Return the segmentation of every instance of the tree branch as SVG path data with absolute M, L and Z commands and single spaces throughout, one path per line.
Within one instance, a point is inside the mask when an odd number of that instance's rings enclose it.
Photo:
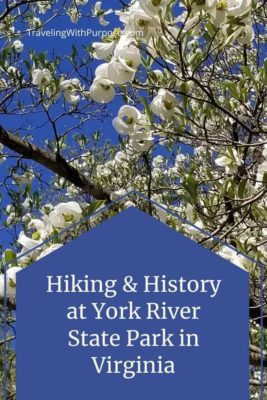
M 13 337 L 10 337 L 5 340 L 1 340 L 0 343 L 0 347 L 6 343 L 10 342 L 16 339 L 16 336 L 11 336 Z
M 250 365 L 256 366 L 260 366 L 261 364 L 261 349 L 257 348 L 256 346 L 250 345 Z M 266 368 L 267 366 L 267 351 L 263 351 L 263 367 Z
M 11 311 L 15 311 L 16 309 L 16 304 L 14 300 L 14 302 L 9 300 L 8 298 L 6 301 L 6 308 Z M 1 295 L 0 297 L 0 306 L 4 308 L 5 304 L 4 298 Z
M 0 125 L 0 143 L 15 152 L 23 156 L 24 158 L 32 160 L 42 165 L 59 176 L 64 178 L 79 188 L 84 192 L 100 200 L 105 200 L 106 202 L 110 202 L 110 195 L 97 185 L 91 182 L 82 174 L 61 156 L 61 155 L 50 153 L 29 142 L 23 140 L 17 136 L 8 132 Z

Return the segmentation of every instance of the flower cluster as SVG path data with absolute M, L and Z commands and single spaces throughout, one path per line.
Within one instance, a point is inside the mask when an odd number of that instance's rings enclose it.
M 18 242 L 21 247 L 21 252 L 17 255 L 19 258 L 18 262 L 19 266 L 24 266 L 33 261 L 37 260 L 45 255 L 61 246 L 60 244 L 48 244 L 49 252 L 46 246 L 40 246 L 46 239 L 50 238 L 59 231 L 68 227 L 81 219 L 82 215 L 82 210 L 79 204 L 75 202 L 69 202 L 67 203 L 60 203 L 53 207 L 45 207 L 44 211 L 45 213 L 42 219 L 31 219 L 28 224 L 28 227 L 31 231 L 31 237 L 27 236 L 23 230 L 19 235 Z
M 120 34 L 120 30 L 115 30 L 112 36 L 105 39 L 104 43 L 96 43 L 93 45 L 94 51 L 94 55 L 97 59 L 110 60 L 110 61 L 100 65 L 95 72 L 95 79 L 90 89 L 89 94 L 94 101 L 101 103 L 107 103 L 112 101 L 115 95 L 114 85 L 122 85 L 132 81 L 141 63 L 141 54 L 139 49 L 136 40 Z
M 146 115 L 141 113 L 137 108 L 130 106 L 125 105 L 120 109 L 117 117 L 113 121 L 113 125 L 116 130 L 119 134 L 124 134 L 129 135 L 130 139 L 129 146 L 138 152 L 143 152 L 148 151 L 151 147 L 153 143 L 153 138 L 150 131 L 150 125 Z
M 202 1 L 191 1 L 192 13 L 192 17 L 188 19 L 185 25 L 188 28 L 199 23 L 202 15 L 207 13 L 213 23 L 218 27 L 223 26 L 223 32 L 227 33 L 229 26 L 236 24 L 237 28 L 230 40 L 237 39 L 240 44 L 249 44 L 254 36 L 251 17 L 251 0 L 204 0 Z M 185 15 L 180 19 L 187 20 L 187 15 Z
M 184 12 L 179 11 L 179 17 L 175 17 L 173 2 L 166 0 L 136 0 L 125 11 L 118 13 L 124 29 L 116 29 L 113 34 L 101 42 L 93 43 L 93 56 L 98 60 L 104 60 L 105 63 L 96 68 L 94 81 L 89 91 L 90 98 L 99 103 L 110 103 L 116 95 L 116 88 L 121 88 L 122 92 L 126 92 L 128 83 L 137 89 L 158 87 L 157 93 L 146 110 L 146 114 L 151 113 L 148 117 L 144 118 L 137 109 L 129 105 L 121 108 L 115 121 L 115 127 L 118 132 L 128 134 L 134 149 L 138 151 L 146 151 L 151 148 L 152 139 L 157 133 L 155 128 L 149 129 L 153 119 L 152 114 L 166 124 L 179 116 L 179 103 L 181 99 L 175 92 L 188 91 L 194 86 L 190 68 L 185 72 L 185 66 L 181 67 L 179 44 L 179 37 L 186 32 L 192 32 L 193 40 L 188 40 L 189 57 L 188 62 L 193 63 L 197 56 L 203 55 L 199 39 L 202 33 L 200 27 L 208 21 L 218 27 L 218 40 L 220 44 L 237 40 L 242 44 L 250 42 L 253 38 L 253 31 L 251 19 L 251 4 L 249 0 L 229 1 L 202 1 L 184 2 Z M 149 64 L 149 71 L 146 81 L 141 84 L 138 72 L 145 66 L 146 70 Z M 164 58 L 164 68 L 152 70 L 153 63 L 157 63 L 157 57 Z M 181 79 L 181 82 L 174 80 L 174 76 Z
M 53 79 L 52 75 L 49 69 L 45 68 L 42 69 L 38 68 L 34 68 L 32 71 L 32 83 L 37 86 L 40 90 L 44 90 L 50 98 L 52 96 L 54 101 L 58 99 L 62 92 L 65 101 L 75 106 L 80 100 L 80 92 L 82 92 L 81 85 L 79 79 L 75 78 L 71 79 L 64 79 L 62 76 L 59 81 L 58 88 L 55 87 L 55 83 Z

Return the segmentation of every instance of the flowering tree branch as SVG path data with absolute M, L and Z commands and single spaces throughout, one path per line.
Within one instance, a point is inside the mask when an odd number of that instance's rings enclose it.
M 40 148 L 34 144 L 26 141 L 8 132 L 0 125 L 0 143 L 8 148 L 24 157 L 24 158 L 32 160 L 42 165 L 59 176 L 64 178 L 76 186 L 80 188 L 83 192 L 88 194 L 99 200 L 104 200 L 108 202 L 110 199 L 109 195 L 101 188 L 97 185 L 91 182 L 80 172 L 68 162 L 58 153 L 52 154 Z

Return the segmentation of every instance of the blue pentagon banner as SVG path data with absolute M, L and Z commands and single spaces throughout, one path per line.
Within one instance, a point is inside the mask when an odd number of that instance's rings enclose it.
M 99 399 L 133 400 L 144 399 L 223 400 L 227 399 L 242 400 L 248 399 L 249 381 L 248 345 L 249 341 L 249 274 L 144 213 L 133 207 L 117 215 L 17 274 L 17 400 Z

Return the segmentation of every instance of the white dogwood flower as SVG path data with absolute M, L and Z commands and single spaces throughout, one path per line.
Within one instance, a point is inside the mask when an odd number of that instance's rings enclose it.
M 250 17 L 246 22 L 245 26 L 242 27 L 242 31 L 238 37 L 237 39 L 240 44 L 250 44 L 253 39 L 255 35 L 254 32 Z
M 110 14 L 113 13 L 113 10 L 111 9 L 106 10 L 106 11 L 102 9 L 102 3 L 103 2 L 99 1 L 97 3 L 96 1 L 93 11 L 93 16 L 98 18 L 100 25 L 104 26 L 108 26 L 109 24 L 109 22 L 105 20 L 105 17 Z
M 170 1 L 171 0 L 139 0 L 139 3 L 143 10 L 149 15 L 153 17 L 158 14 L 165 9 L 166 9 L 166 7 Z
M 170 120 L 173 116 L 176 110 L 176 105 L 177 107 L 178 101 L 174 94 L 173 94 L 169 91 L 164 89 L 160 89 L 157 96 L 154 98 L 151 104 L 151 109 L 153 113 L 165 120 Z
M 156 38 L 160 36 L 161 32 L 161 26 L 160 21 L 158 17 L 148 15 L 140 5 L 139 2 L 135 2 L 127 11 L 120 13 L 120 21 L 124 23 L 125 27 L 125 35 L 129 34 L 129 36 L 133 37 L 138 35 L 138 39 L 148 44 L 149 39 L 152 37 Z
M 69 103 L 74 105 L 78 103 L 80 99 L 80 96 L 78 92 L 80 89 L 80 83 L 79 79 L 75 78 L 74 79 L 62 80 L 61 81 L 59 85 L 60 90 L 62 90 L 64 95 L 65 100 Z
M 226 150 L 225 154 L 222 155 L 215 159 L 215 164 L 220 167 L 224 167 L 225 169 L 226 174 L 232 174 L 237 172 L 239 166 L 243 165 L 242 164 L 242 158 L 239 154 L 236 149 L 231 148 Z
M 143 152 L 147 151 L 152 147 L 153 143 L 153 138 L 151 135 L 149 128 L 149 123 L 146 116 L 142 114 L 136 107 L 126 105 L 121 107 L 116 118 L 112 122 L 113 126 L 119 134 L 126 134 L 130 136 L 129 144 L 132 149 L 137 152 Z
M 251 18 L 246 18 L 251 8 L 251 0 L 220 0 L 209 9 L 209 13 L 212 19 L 213 23 L 219 26 L 223 23 L 227 23 L 227 19 L 230 15 L 230 17 L 239 17 L 246 16 L 243 20 L 240 26 L 245 28 L 251 26 Z
M 114 128 L 116 129 L 119 134 L 132 134 L 136 132 L 142 128 L 147 121 L 144 118 L 144 117 L 138 109 L 132 106 L 131 106 L 126 105 L 121 107 L 118 113 L 118 116 L 114 119 L 112 123 Z
M 109 79 L 108 76 L 108 71 L 109 63 L 102 63 L 104 64 L 100 64 L 96 69 L 95 72 L 95 76 L 97 77 L 101 77 L 105 79 Z
M 32 80 L 33 84 L 38 86 L 40 88 L 48 85 L 51 83 L 52 77 L 51 72 L 46 68 L 42 69 L 33 69 L 32 72 Z
M 251 0 L 220 0 L 217 7 L 220 8 L 220 4 L 227 4 L 227 11 L 228 15 L 239 17 L 245 14 L 250 10 L 251 6 Z
M 24 44 L 19 40 L 15 40 L 12 45 L 13 49 L 14 47 L 15 52 L 19 54 L 23 52 L 24 48 Z
M 114 41 L 110 42 L 97 42 L 93 43 L 92 48 L 93 46 L 93 54 L 94 58 L 102 60 L 108 60 L 109 58 L 112 54 L 116 46 L 116 42 Z
M 22 247 L 21 254 L 23 254 L 29 251 L 31 251 L 43 243 L 40 237 L 38 238 L 30 238 L 30 237 L 26 235 L 24 231 L 21 231 L 19 235 L 18 242 Z M 36 250 L 38 251 L 37 248 Z
M 70 202 L 64 203 L 60 203 L 56 206 L 54 208 L 52 212 L 50 212 L 47 222 L 47 223 L 55 228 L 65 228 L 80 220 L 82 216 L 82 210 L 80 206 L 77 202 L 72 201 Z
M 141 56 L 140 52 L 138 48 L 134 46 L 130 46 L 127 48 L 122 48 L 118 50 L 114 53 L 114 56 L 109 64 L 108 69 L 108 75 L 110 80 L 117 84 L 124 84 L 133 80 L 139 66 L 141 62 Z
M 44 217 L 44 220 L 38 219 L 31 219 L 31 220 L 28 225 L 28 226 L 31 230 L 32 228 L 36 231 L 32 233 L 32 239 L 37 240 L 44 240 L 48 237 L 52 230 L 50 226 L 46 224 L 46 220 Z
M 150 150 L 152 148 L 153 144 L 153 138 L 150 133 L 144 129 L 144 130 L 137 132 L 130 136 L 130 139 L 129 144 L 135 152 L 146 152 Z
M 5 294 L 5 275 L 6 277 L 6 297 L 9 299 L 15 299 L 16 293 L 16 274 L 23 269 L 20 267 L 12 267 L 8 269 L 7 268 L 6 274 L 0 274 L 0 297 L 4 298 Z
M 90 88 L 89 93 L 89 97 L 94 101 L 102 104 L 111 102 L 114 99 L 115 95 L 115 90 L 110 80 L 98 75 L 94 80 Z
M 112 35 L 106 36 L 104 37 L 102 42 L 95 42 L 92 44 L 93 50 L 93 54 L 94 58 L 99 59 L 108 60 L 111 56 L 113 53 L 116 47 L 120 48 L 121 47 L 117 44 L 119 43 L 124 44 L 125 37 L 122 33 L 120 28 L 116 28 L 111 34 Z

